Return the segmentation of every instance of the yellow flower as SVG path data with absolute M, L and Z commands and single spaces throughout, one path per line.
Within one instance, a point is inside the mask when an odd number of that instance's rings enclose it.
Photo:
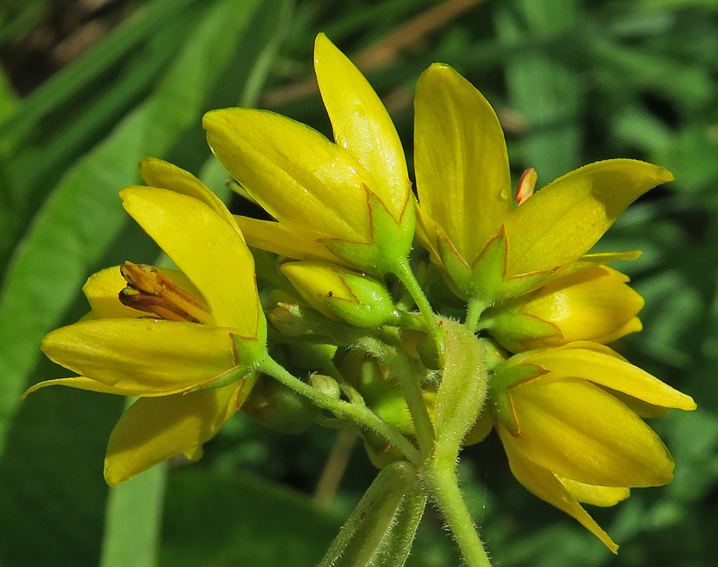
M 644 305 L 643 298 L 626 284 L 628 278 L 623 274 L 605 266 L 596 266 L 554 280 L 534 292 L 508 301 L 485 311 L 480 319 L 479 326 L 488 330 L 500 344 L 510 351 L 515 352 L 559 345 L 574 341 L 588 340 L 604 344 L 614 341 L 629 333 L 640 331 L 642 327 L 636 315 Z
M 501 126 L 491 106 L 473 86 L 447 65 L 434 64 L 423 73 L 418 82 L 415 103 L 415 163 L 417 190 L 419 199 L 417 231 L 420 241 L 430 251 L 433 261 L 442 268 L 463 298 L 492 304 L 537 288 L 551 278 L 626 256 L 610 254 L 584 256 L 629 204 L 652 187 L 674 179 L 668 170 L 635 160 L 619 159 L 593 163 L 565 175 L 527 199 L 531 187 L 522 187 L 521 206 L 513 207 L 507 154 Z M 522 185 L 532 185 L 532 176 L 527 176 Z
M 333 127 L 335 144 L 309 127 L 274 113 L 257 109 L 235 108 L 211 111 L 205 115 L 203 122 L 212 151 L 245 189 L 277 222 L 239 217 L 238 221 L 250 245 L 297 259 L 327 260 L 379 274 L 392 270 L 398 258 L 405 258 L 410 249 L 414 233 L 415 216 L 404 154 L 398 135 L 384 106 L 362 73 L 321 33 L 315 43 L 315 70 L 320 91 Z
M 692 398 L 679 392 L 642 370 L 630 364 L 610 349 L 596 343 L 578 342 L 560 347 L 533 351 L 514 356 L 498 369 L 490 380 L 491 409 L 514 476 L 533 493 L 572 516 L 593 533 L 615 553 L 617 546 L 581 506 L 580 502 L 604 506 L 612 505 L 628 496 L 630 487 L 661 486 L 671 481 L 674 464 L 666 446 L 635 412 L 651 407 L 657 415 L 669 407 L 692 411 L 696 406 Z
M 196 177 L 161 160 L 145 159 L 140 165 L 147 186 L 130 186 L 121 192 L 125 209 L 160 246 L 183 272 L 129 264 L 105 270 L 91 277 L 83 289 L 92 307 L 90 314 L 77 323 L 53 331 L 44 338 L 42 348 L 52 360 L 81 375 L 75 377 L 45 381 L 31 388 L 27 393 L 49 385 L 64 385 L 87 390 L 142 397 L 126 411 L 110 436 L 105 464 L 105 479 L 113 486 L 180 452 L 194 459 L 201 455 L 201 447 L 243 403 L 257 378 L 250 374 L 252 362 L 265 352 L 266 324 L 259 302 L 255 281 L 253 259 L 234 220 L 221 202 Z

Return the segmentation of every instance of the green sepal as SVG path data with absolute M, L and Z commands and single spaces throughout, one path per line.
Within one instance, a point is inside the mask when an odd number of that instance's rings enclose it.
M 479 327 L 488 330 L 503 347 L 513 352 L 520 352 L 527 349 L 518 337 L 525 339 L 536 339 L 560 336 L 561 332 L 558 327 L 547 321 L 523 312 L 523 308 L 532 297 L 532 292 L 485 310 L 479 321 Z
M 259 375 L 252 366 L 240 365 L 231 369 L 219 376 L 212 378 L 205 383 L 189 389 L 186 393 L 190 393 L 208 389 L 222 388 L 242 379 L 246 380 L 244 388 L 245 388 L 247 395 L 257 381 Z
M 468 300 L 480 300 L 492 305 L 522 294 L 532 289 L 552 275 L 553 271 L 537 272 L 505 279 L 505 274 L 508 250 L 508 244 L 505 233 L 501 232 L 489 242 L 471 267 L 471 276 L 469 282 L 463 285 L 462 291 Z
M 394 314 L 394 306 L 391 296 L 385 286 L 376 280 L 365 276 L 343 273 L 342 276 L 348 289 L 356 299 L 356 301 L 347 301 L 337 297 L 325 297 L 325 304 L 333 313 L 351 325 L 366 328 L 373 328 L 381 326 Z
M 487 373 L 492 373 L 505 363 L 510 356 L 494 339 L 485 337 L 478 337 L 477 339 L 484 349 L 485 355 L 484 361 L 485 363 Z
M 467 264 L 442 230 L 439 233 L 437 239 L 439 255 L 449 277 L 447 283 L 453 292 L 466 301 L 470 300 L 476 293 L 473 287 L 471 267 Z
M 457 455 L 463 439 L 475 422 L 483 407 L 487 392 L 487 380 L 484 362 L 484 349 L 474 334 L 459 323 L 450 319 L 442 318 L 440 322 L 445 340 L 445 360 L 444 371 L 436 398 L 434 416 L 434 425 L 436 437 L 436 454 L 453 458 Z
M 514 436 L 519 436 L 519 427 L 514 414 L 509 392 L 512 387 L 522 382 L 532 379 L 545 373 L 543 369 L 536 365 L 516 363 L 523 359 L 523 354 L 513 357 L 497 369 L 489 378 L 489 396 L 492 411 L 510 433 Z
M 401 567 L 405 564 L 415 537 L 416 530 L 425 508 L 427 497 L 413 468 L 405 460 L 391 464 L 382 469 L 346 522 L 326 553 L 318 567 Z
M 375 276 L 380 276 L 394 271 L 398 260 L 406 258 L 411 250 L 415 231 L 416 217 L 413 200 L 409 199 L 405 210 L 399 222 L 394 218 L 385 205 L 374 193 L 367 189 L 367 198 L 372 229 L 373 242 L 366 243 L 330 238 L 321 239 L 321 243 L 340 258 L 351 265 L 355 265 Z

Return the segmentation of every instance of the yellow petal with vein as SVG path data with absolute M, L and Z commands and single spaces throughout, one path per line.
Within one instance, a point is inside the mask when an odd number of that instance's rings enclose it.
M 511 470 L 516 479 L 532 493 L 559 509 L 575 518 L 587 529 L 602 541 L 613 553 L 617 552 L 618 547 L 607 534 L 583 508 L 551 472 L 539 466 L 527 459 L 519 452 L 514 449 L 514 438 L 499 424 L 498 430 L 508 457 Z
M 507 153 L 502 130 L 496 114 L 483 96 L 467 81 L 453 69 L 443 64 L 434 64 L 420 76 L 417 86 L 415 104 L 415 164 L 417 188 L 419 200 L 426 213 L 441 226 L 464 259 L 471 265 L 490 239 L 497 234 L 506 216 L 512 209 L 510 178 Z
M 42 349 L 50 359 L 73 371 L 113 387 L 113 393 L 142 396 L 159 396 L 183 391 L 205 383 L 225 373 L 237 365 L 234 356 L 233 342 L 230 336 L 234 329 L 187 323 L 148 319 L 129 319 L 125 318 L 84 321 L 52 331 L 43 340 Z
M 38 383 L 32 386 L 25 391 L 22 396 L 23 399 L 32 393 L 49 386 L 61 386 L 72 387 L 78 389 L 103 393 L 117 394 L 126 395 L 125 392 L 119 391 L 116 387 L 82 376 L 73 377 L 47 380 Z
M 442 231 L 438 224 L 433 219 L 432 220 L 420 204 L 416 204 L 417 219 L 416 228 L 416 237 L 420 243 L 430 254 L 431 261 L 438 266 L 445 268 L 442 263 L 439 251 L 438 236 Z
M 609 393 L 585 380 L 567 378 L 541 383 L 541 377 L 518 384 L 508 391 L 519 430 L 518 436 L 512 444 L 526 458 L 544 468 L 564 477 L 588 484 L 616 487 L 660 486 L 672 481 L 673 459 L 659 437 L 633 412 Z
M 558 476 L 557 479 L 571 496 L 579 502 L 585 503 L 597 506 L 606 507 L 613 506 L 630 496 L 630 489 L 626 487 L 608 487 L 585 484 Z
M 157 158 L 147 157 L 140 161 L 139 166 L 140 172 L 147 185 L 153 187 L 167 189 L 199 199 L 212 208 L 232 226 L 235 227 L 233 217 L 224 204 L 207 186 L 192 174 L 168 162 Z M 241 232 L 237 231 L 242 239 Z
M 568 377 L 578 377 L 621 392 L 656 406 L 686 410 L 692 410 L 696 408 L 694 400 L 656 378 L 647 372 L 613 355 L 607 347 L 600 348 L 589 342 L 583 342 L 580 346 L 575 344 L 568 348 L 561 347 L 539 351 L 525 359 L 524 363 L 535 364 L 550 370 L 550 374 L 545 374 L 540 380 L 558 380 Z
M 634 160 L 616 159 L 591 164 L 573 171 L 553 182 L 513 210 L 506 218 L 504 226 L 508 242 L 507 277 L 540 271 L 551 270 L 577 260 L 595 244 L 631 202 L 655 186 L 672 180 L 673 176 L 664 168 Z
M 219 326 L 236 327 L 239 335 L 245 337 L 256 337 L 264 319 L 260 312 L 255 280 L 253 257 L 242 239 L 238 237 L 235 229 L 206 204 L 200 200 L 167 190 L 145 187 L 130 187 L 122 190 L 123 205 L 128 212 L 199 289 L 209 304 L 214 321 Z
M 304 229 L 283 223 L 240 216 L 235 216 L 236 221 L 244 234 L 249 246 L 292 258 L 301 260 L 306 259 L 313 259 L 331 261 L 337 263 L 343 263 L 341 259 L 322 244 L 316 241 L 320 236 Z
M 123 318 L 130 317 L 134 318 L 145 317 L 147 313 L 128 307 L 120 302 L 118 296 L 121 290 L 126 287 L 127 282 L 121 274 L 119 265 L 101 270 L 89 277 L 82 289 L 91 307 L 93 318 Z
M 252 196 L 278 221 L 290 221 L 328 236 L 367 242 L 371 240 L 371 231 L 368 202 L 363 180 L 358 172 L 361 167 L 349 153 L 309 127 L 285 117 L 268 111 L 242 108 L 209 111 L 203 119 L 210 147 L 221 162 Z
M 598 266 L 557 279 L 536 291 L 523 308 L 523 313 L 554 324 L 560 329 L 561 335 L 555 339 L 557 344 L 578 340 L 592 340 L 604 343 L 617 339 L 629 332 L 640 330 L 640 322 L 634 317 L 644 305 L 644 299 L 626 284 L 628 278 L 616 270 L 603 266 Z M 525 344 L 531 348 L 532 341 L 528 340 Z
M 385 107 L 371 86 L 358 69 L 324 34 L 320 33 L 316 38 L 314 64 L 318 85 L 331 122 L 336 143 L 345 149 L 362 165 L 368 181 L 367 185 L 385 204 L 394 218 L 399 221 L 410 195 L 411 184 L 408 177 L 403 148 L 395 127 Z
M 143 398 L 134 403 L 123 415 L 113 431 L 109 440 L 105 462 L 105 480 L 111 487 L 131 478 L 155 465 L 181 453 L 196 454 L 201 445 L 213 437 L 222 425 L 235 413 L 242 402 L 242 391 L 245 385 L 243 380 L 234 384 L 220 388 L 156 398 Z

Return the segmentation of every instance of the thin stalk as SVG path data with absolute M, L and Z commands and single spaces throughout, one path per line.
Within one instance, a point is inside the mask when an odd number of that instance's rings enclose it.
M 478 329 L 478 323 L 481 316 L 487 307 L 487 302 L 481 300 L 475 299 L 469 301 L 467 311 L 466 318 L 464 326 L 472 332 L 476 332 Z
M 306 397 L 319 407 L 332 413 L 339 418 L 349 419 L 362 426 L 377 432 L 401 451 L 409 461 L 416 463 L 421 462 L 421 454 L 406 438 L 393 427 L 384 421 L 366 407 L 335 399 L 317 390 L 294 376 L 268 355 L 258 362 L 256 369 L 271 376 L 298 393 Z
M 424 292 L 411 269 L 407 258 L 397 260 L 393 273 L 397 276 L 414 300 L 426 323 L 428 332 L 434 337 L 440 359 L 443 365 L 444 355 L 444 344 L 442 331 L 438 324 L 437 318 Z
M 453 536 L 468 567 L 491 567 L 491 564 L 466 505 L 459 488 L 454 468 L 455 460 L 440 460 L 436 459 L 426 465 L 422 475 L 425 484 L 440 510 Z
M 434 444 L 435 436 L 434 428 L 423 398 L 419 380 L 412 372 L 410 362 L 400 349 L 376 341 L 380 346 L 375 348 L 378 352 L 380 359 L 391 369 L 392 373 L 398 380 L 404 398 L 406 402 L 413 421 L 421 452 L 427 458 L 431 452 Z M 394 342 L 398 343 L 398 334 L 394 328 L 392 335 Z

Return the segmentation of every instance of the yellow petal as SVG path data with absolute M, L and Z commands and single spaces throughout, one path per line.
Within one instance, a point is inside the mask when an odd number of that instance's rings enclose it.
M 514 438 L 499 424 L 498 429 L 507 455 L 512 473 L 519 482 L 535 495 L 575 518 L 587 529 L 601 540 L 613 553 L 617 552 L 618 547 L 606 533 L 571 495 L 551 472 L 538 466 L 524 457 L 521 453 L 516 451 L 514 445 Z
M 588 484 L 617 487 L 663 486 L 672 480 L 673 461 L 665 446 L 655 433 L 633 412 L 611 395 L 600 388 L 584 380 L 567 378 L 544 382 L 537 378 L 516 385 L 509 390 L 510 399 L 519 429 L 518 436 L 512 444 L 525 458 L 558 475 Z
M 431 219 L 422 206 L 416 203 L 417 220 L 416 227 L 416 237 L 419 242 L 430 254 L 431 261 L 438 266 L 444 268 L 441 258 L 439 250 L 438 236 L 443 232 L 437 223 Z
M 140 172 L 147 185 L 153 187 L 167 189 L 196 198 L 202 201 L 213 209 L 232 226 L 236 228 L 233 217 L 224 204 L 208 187 L 192 174 L 168 162 L 157 158 L 147 157 L 140 161 L 139 166 Z M 243 239 L 241 232 L 237 230 L 238 235 Z
M 616 261 L 620 260 L 631 261 L 637 259 L 642 253 L 640 250 L 618 253 L 605 253 L 585 254 L 575 262 L 565 266 L 556 272 L 551 279 L 562 277 L 587 269 L 592 268 Z
M 417 188 L 419 200 L 426 213 L 441 226 L 464 259 L 471 265 L 490 239 L 497 234 L 505 217 L 512 209 L 509 166 L 503 134 L 498 118 L 488 102 L 473 86 L 454 70 L 446 65 L 434 64 L 420 76 L 417 86 L 415 104 L 415 164 Z
M 635 316 L 644 304 L 643 298 L 625 283 L 629 279 L 621 273 L 604 266 L 599 266 L 556 279 L 539 289 L 527 299 L 520 298 L 514 301 L 522 307 L 507 311 L 508 306 L 502 306 L 496 309 L 500 314 L 496 321 L 502 333 L 522 342 L 525 348 L 532 349 L 563 344 L 571 341 L 586 340 L 606 343 L 617 339 L 628 333 L 640 330 L 640 322 Z M 538 327 L 532 334 L 531 323 L 549 322 L 559 333 Z M 525 332 L 519 332 L 523 319 L 528 324 Z
M 487 437 L 494 427 L 490 411 L 483 411 L 467 434 L 463 441 L 463 446 L 469 446 L 481 442 Z
M 393 123 L 380 99 L 359 70 L 324 34 L 320 33 L 315 40 L 314 66 L 319 88 L 332 125 L 336 143 L 345 149 L 363 166 L 369 189 L 383 201 L 394 218 L 399 221 L 409 199 L 411 185 L 408 176 L 403 148 Z
M 626 487 L 606 487 L 586 484 L 562 477 L 557 475 L 557 479 L 571 496 L 579 502 L 585 503 L 597 506 L 606 507 L 613 506 L 630 496 L 630 489 Z
M 367 242 L 372 238 L 366 190 L 358 170 L 362 168 L 347 151 L 326 139 L 322 134 L 304 125 L 272 112 L 253 109 L 231 108 L 211 111 L 204 116 L 203 123 L 212 150 L 225 167 L 260 204 L 277 220 L 291 222 L 328 236 Z
M 199 289 L 209 305 L 215 322 L 219 326 L 235 327 L 241 337 L 257 337 L 264 319 L 261 315 L 255 281 L 254 261 L 244 241 L 237 236 L 237 232 L 212 209 L 197 199 L 167 190 L 145 187 L 130 187 L 122 190 L 123 205 L 128 212 Z
M 237 366 L 230 334 L 234 329 L 188 323 L 146 319 L 103 319 L 81 322 L 52 331 L 43 340 L 42 349 L 50 359 L 73 371 L 113 387 L 113 393 L 128 395 L 154 396 L 183 391 L 208 382 Z
M 90 276 L 82 289 L 92 309 L 94 318 L 105 318 L 146 317 L 147 313 L 126 306 L 119 301 L 118 296 L 121 290 L 127 286 L 127 282 L 120 272 L 120 265 L 102 270 Z M 155 268 L 162 274 L 169 278 L 178 286 L 197 298 L 203 299 L 202 295 L 183 273 L 177 270 L 162 268 Z
M 129 317 L 133 318 L 144 317 L 146 313 L 126 306 L 120 302 L 118 296 L 121 290 L 126 287 L 127 281 L 123 278 L 118 265 L 101 270 L 89 277 L 82 289 L 90 305 L 95 318 L 124 318 Z
M 324 235 L 318 235 L 296 226 L 278 222 L 255 219 L 241 216 L 235 216 L 236 221 L 244 234 L 249 246 L 272 252 L 284 256 L 300 260 L 309 259 L 325 260 L 337 263 L 343 263 L 341 259 L 322 244 L 316 241 L 318 237 L 323 239 Z
M 538 365 L 551 371 L 540 378 L 540 380 L 558 380 L 568 377 L 579 377 L 609 388 L 619 391 L 656 406 L 686 410 L 696 409 L 695 401 L 689 396 L 678 391 L 641 369 L 613 355 L 607 347 L 600 348 L 588 342 L 568 346 L 537 351 L 525 359 L 523 363 Z
M 32 386 L 25 391 L 22 396 L 23 399 L 33 392 L 46 387 L 56 385 L 70 387 L 83 390 L 105 393 L 118 394 L 117 388 L 83 376 L 46 380 L 38 383 Z
M 673 176 L 663 168 L 638 161 L 625 159 L 617 159 L 590 164 L 561 177 L 534 195 L 507 216 L 504 225 L 508 242 L 507 277 L 553 269 L 577 260 L 594 245 L 630 203 L 655 186 L 672 180 Z
M 105 462 L 105 478 L 108 485 L 113 486 L 125 481 L 159 463 L 181 453 L 198 454 L 201 445 L 213 437 L 219 429 L 237 410 L 243 401 L 242 394 L 245 384 L 243 380 L 237 383 L 220 388 L 156 398 L 143 398 L 134 403 L 123 415 L 113 431 L 109 440 Z

